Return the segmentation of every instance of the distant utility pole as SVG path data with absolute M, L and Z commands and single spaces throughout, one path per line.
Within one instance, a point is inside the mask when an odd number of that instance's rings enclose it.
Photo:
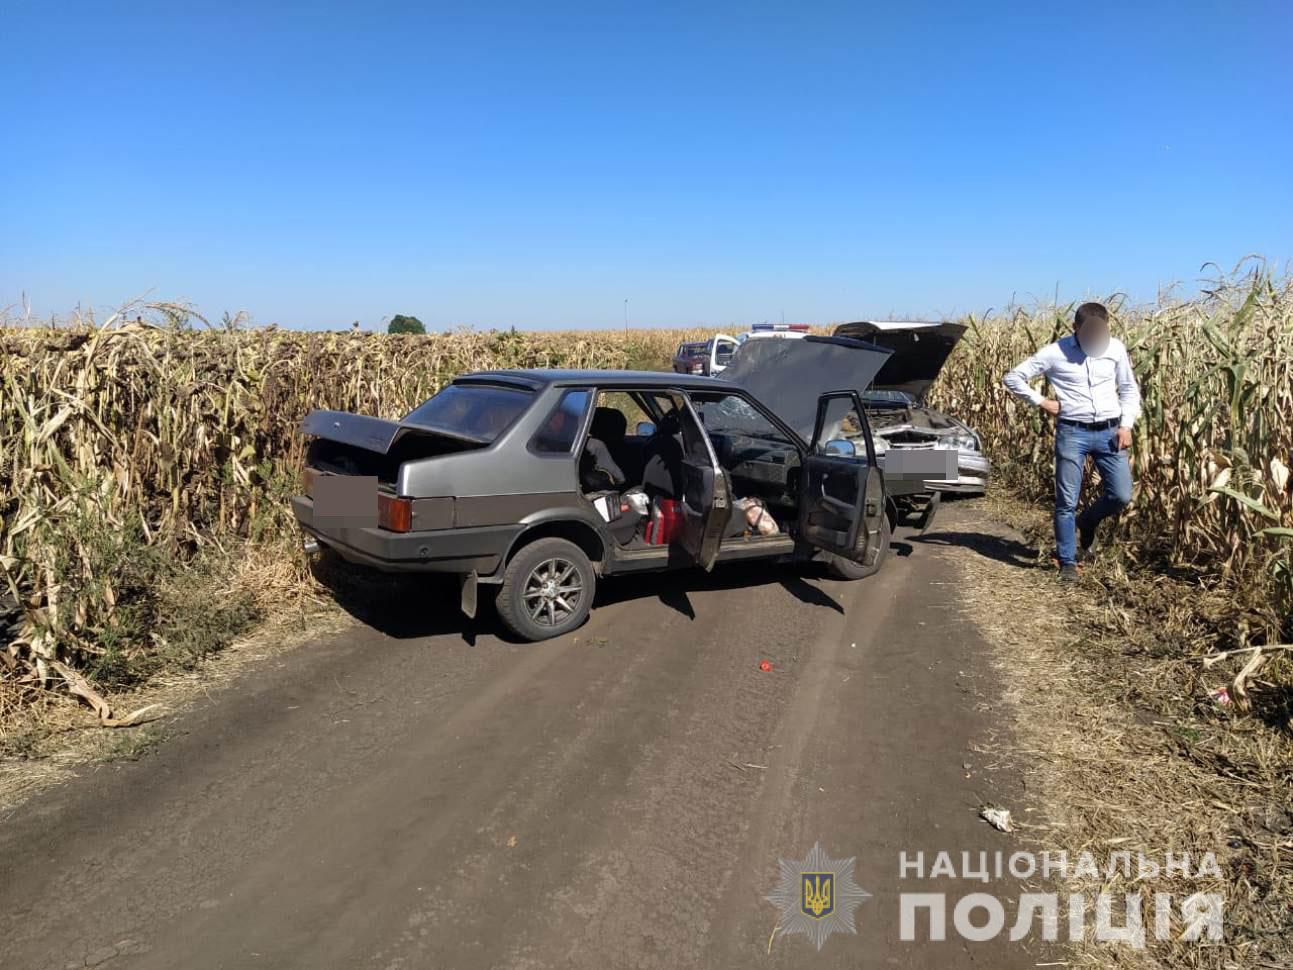
M 628 298 L 624 298 L 624 321 L 626 336 L 627 336 L 629 327 L 628 326 Z

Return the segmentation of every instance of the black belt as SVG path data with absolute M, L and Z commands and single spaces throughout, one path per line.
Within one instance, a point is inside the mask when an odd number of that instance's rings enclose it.
M 1097 431 L 1110 429 L 1118 425 L 1121 419 L 1113 418 L 1102 421 L 1092 422 L 1085 422 L 1064 418 L 1060 418 L 1059 423 L 1081 428 L 1090 431 Z

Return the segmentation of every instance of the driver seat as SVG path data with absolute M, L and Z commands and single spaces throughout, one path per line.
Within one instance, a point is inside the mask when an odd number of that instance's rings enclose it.
M 645 444 L 643 451 L 644 467 L 642 483 L 644 489 L 651 498 L 664 497 L 676 499 L 681 496 L 683 485 L 683 467 L 684 451 L 677 438 L 682 426 L 677 413 L 672 411 L 660 418 L 654 433 Z

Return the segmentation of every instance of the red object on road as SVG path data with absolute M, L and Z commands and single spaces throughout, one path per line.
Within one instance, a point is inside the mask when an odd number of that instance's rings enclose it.
M 760 662 L 759 667 L 762 671 L 767 672 L 772 670 L 773 666 L 770 661 L 765 660 Z

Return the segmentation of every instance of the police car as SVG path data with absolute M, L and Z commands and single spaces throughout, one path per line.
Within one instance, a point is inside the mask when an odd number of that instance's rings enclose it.
M 720 373 L 727 368 L 736 350 L 749 339 L 793 339 L 806 337 L 810 330 L 808 324 L 756 324 L 749 330 L 735 336 L 720 334 L 711 339 L 708 349 L 709 353 L 704 373 L 712 376 Z

